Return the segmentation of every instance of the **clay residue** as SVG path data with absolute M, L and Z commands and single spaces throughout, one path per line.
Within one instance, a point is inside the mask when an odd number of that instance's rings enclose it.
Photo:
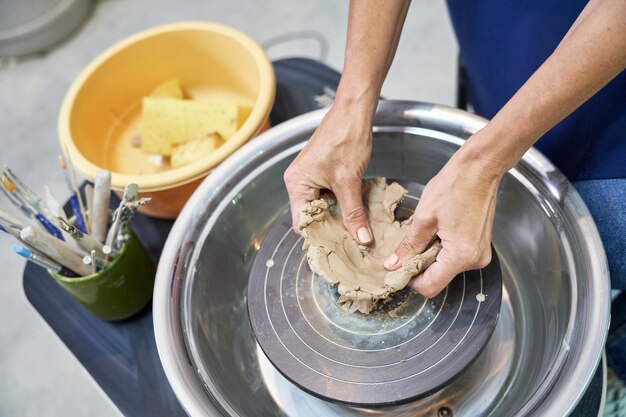
M 311 269 L 331 284 L 336 285 L 340 296 L 338 301 L 344 304 L 344 309 L 351 313 L 357 311 L 367 314 L 387 300 L 391 294 L 405 287 L 411 278 L 424 270 L 433 263 L 441 247 L 440 241 L 436 241 L 423 253 L 403 262 L 402 267 L 395 271 L 389 272 L 383 266 L 383 261 L 395 250 L 410 227 L 411 219 L 401 222 L 395 219 L 394 212 L 397 205 L 408 191 L 396 183 L 387 186 L 385 178 L 363 181 L 363 197 L 368 213 L 374 240 L 370 246 L 363 246 L 356 242 L 344 227 L 341 210 L 333 194 L 327 193 L 303 207 L 301 213 L 299 228 L 305 240 L 304 248 Z

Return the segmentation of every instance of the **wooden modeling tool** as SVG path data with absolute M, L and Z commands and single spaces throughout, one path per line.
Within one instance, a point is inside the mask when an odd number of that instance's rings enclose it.
M 87 252 L 91 252 L 93 249 L 99 253 L 103 254 L 103 244 L 90 235 L 82 233 L 78 228 L 72 225 L 66 220 L 60 217 L 57 219 L 60 228 L 71 236 L 73 240 L 75 240 L 79 247 Z
M 49 235 L 43 233 L 29 226 L 28 226 L 21 231 L 20 236 L 23 241 L 34 248 L 60 264 L 80 275 L 90 275 L 91 269 L 83 264 L 80 256 L 73 251 L 65 244 L 61 241 Z
M 87 209 L 85 213 L 85 220 L 88 225 L 88 228 L 91 234 L 92 232 L 91 219 L 93 211 L 94 195 L 94 187 L 90 184 L 85 184 L 84 191 Z
M 120 231 L 123 233 L 123 229 L 121 229 L 122 222 L 122 218 L 126 209 L 126 204 L 135 200 L 138 193 L 138 188 L 137 184 L 131 183 L 125 187 L 123 196 L 118 207 L 114 213 L 111 227 L 108 232 L 106 237 L 105 244 L 114 248 L 119 249 L 116 245 L 117 236 Z
M 111 173 L 105 170 L 101 170 L 96 175 L 94 186 L 94 195 L 91 223 L 92 234 L 94 238 L 101 242 L 105 241 L 107 233 L 107 228 L 109 217 L 109 209 L 111 190 Z

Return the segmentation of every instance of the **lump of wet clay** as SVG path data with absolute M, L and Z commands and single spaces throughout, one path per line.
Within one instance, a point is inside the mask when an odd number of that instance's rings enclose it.
M 423 253 L 404 261 L 401 267 L 394 271 L 387 271 L 383 265 L 384 260 L 395 250 L 410 227 L 411 219 L 401 222 L 395 219 L 394 210 L 408 191 L 397 183 L 387 184 L 385 178 L 363 181 L 363 198 L 367 209 L 373 235 L 373 243 L 369 246 L 360 245 L 344 227 L 341 210 L 332 192 L 323 194 L 320 199 L 312 201 L 301 209 L 299 228 L 305 240 L 304 247 L 311 270 L 336 287 L 340 296 L 338 300 L 349 313 L 357 311 L 367 314 L 388 300 L 391 294 L 404 288 L 412 277 L 420 273 L 433 263 L 441 247 L 441 243 L 437 240 Z

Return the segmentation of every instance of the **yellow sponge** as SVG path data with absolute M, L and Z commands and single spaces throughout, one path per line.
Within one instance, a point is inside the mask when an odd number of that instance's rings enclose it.
M 200 137 L 216 131 L 226 141 L 238 130 L 239 108 L 236 104 L 225 104 L 160 97 L 144 97 L 143 102 L 141 134 L 142 139 L 141 144 L 142 151 L 149 153 L 156 153 L 168 156 L 172 154 L 172 146 Z
M 151 97 L 166 97 L 177 98 L 181 99 L 184 98 L 184 93 L 180 82 L 177 78 L 173 78 L 166 81 L 156 86 L 150 94 Z
M 172 167 L 175 168 L 194 162 L 200 159 L 215 150 L 225 142 L 218 133 L 210 133 L 208 135 L 174 146 L 170 161 Z

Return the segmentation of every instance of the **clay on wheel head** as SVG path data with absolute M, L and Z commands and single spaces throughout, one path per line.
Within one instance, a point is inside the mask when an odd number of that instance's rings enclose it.
M 334 195 L 330 193 L 323 194 L 320 199 L 312 201 L 301 209 L 299 228 L 305 240 L 304 246 L 311 269 L 332 285 L 336 285 L 340 296 L 338 301 L 344 304 L 344 309 L 351 313 L 358 311 L 367 314 L 387 300 L 391 294 L 404 288 L 412 277 L 420 273 L 433 263 L 441 247 L 441 243 L 437 240 L 423 253 L 403 262 L 402 267 L 395 271 L 387 271 L 383 266 L 383 261 L 395 250 L 410 227 L 411 218 L 401 223 L 395 219 L 394 210 L 408 191 L 395 182 L 387 186 L 385 177 L 363 182 L 363 196 L 372 229 L 374 241 L 370 246 L 363 246 L 356 242 L 344 227 L 342 214 Z

